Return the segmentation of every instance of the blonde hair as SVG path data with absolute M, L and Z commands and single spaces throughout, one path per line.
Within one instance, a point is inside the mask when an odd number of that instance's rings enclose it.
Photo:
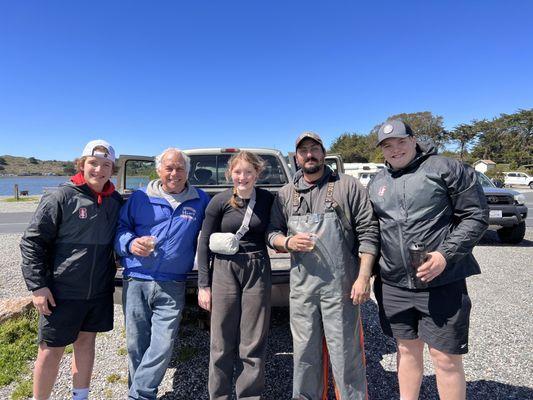
M 86 160 L 89 156 L 82 156 L 82 157 L 75 159 L 74 162 L 76 170 L 77 173 L 82 172 L 82 169 Z M 100 151 L 106 154 L 110 154 L 107 148 L 103 146 L 97 146 L 95 147 L 94 147 L 93 151 L 96 150 Z M 117 171 L 117 169 L 114 162 L 113 165 L 113 171 L 114 175 Z
M 239 162 L 243 161 L 249 163 L 253 167 L 256 172 L 258 176 L 262 173 L 265 168 L 265 163 L 263 159 L 256 154 L 249 151 L 242 151 L 232 156 L 229 160 L 227 168 L 225 172 L 225 176 L 228 181 L 231 181 L 231 175 L 233 170 Z M 244 206 L 244 204 L 237 195 L 237 191 L 235 187 L 233 187 L 233 194 L 229 201 L 229 205 L 234 208 L 240 208 Z

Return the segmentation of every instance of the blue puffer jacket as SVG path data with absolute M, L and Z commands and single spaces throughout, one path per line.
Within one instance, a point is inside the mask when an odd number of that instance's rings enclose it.
M 115 249 L 121 260 L 121 264 L 124 268 L 123 276 L 149 280 L 168 281 L 172 280 L 184 281 L 188 272 L 193 268 L 198 236 L 204 217 L 205 209 L 209 201 L 209 196 L 201 190 L 189 186 L 190 196 L 174 210 L 164 198 L 149 196 L 145 189 L 136 190 L 121 209 L 115 243 Z M 130 251 L 130 244 L 135 238 L 148 235 L 157 237 L 157 243 L 155 255 L 144 257 L 133 255 Z

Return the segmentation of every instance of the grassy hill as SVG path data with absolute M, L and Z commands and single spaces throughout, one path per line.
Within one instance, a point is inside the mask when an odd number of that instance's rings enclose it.
M 46 160 L 39 160 L 32 157 L 28 158 L 24 157 L 19 157 L 7 155 L 0 156 L 0 175 L 60 175 L 71 174 L 74 167 L 73 163 L 70 161 Z

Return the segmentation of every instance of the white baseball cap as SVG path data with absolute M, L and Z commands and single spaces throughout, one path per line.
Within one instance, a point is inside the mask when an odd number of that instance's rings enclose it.
M 86 156 L 93 156 L 99 158 L 108 159 L 114 163 L 115 163 L 115 151 L 113 147 L 106 141 L 101 139 L 96 139 L 98 140 L 93 140 L 87 143 L 82 153 L 81 157 Z M 95 147 L 99 147 L 97 146 L 101 146 L 108 150 L 105 152 L 99 150 L 95 150 Z

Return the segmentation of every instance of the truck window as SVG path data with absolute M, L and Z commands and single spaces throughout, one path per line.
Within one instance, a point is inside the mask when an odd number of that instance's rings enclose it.
M 124 193 L 130 193 L 137 189 L 147 186 L 150 180 L 158 178 L 155 168 L 155 161 L 142 161 L 130 160 L 126 162 L 125 166 L 124 189 Z
M 326 159 L 325 162 L 325 164 L 329 166 L 334 172 L 337 172 L 338 169 L 337 160 L 333 159 Z
M 189 182 L 194 185 L 207 186 L 218 186 L 231 185 L 231 181 L 226 180 L 225 174 L 228 162 L 233 154 L 211 154 L 209 155 L 190 155 L 191 161 L 191 169 L 189 173 Z M 258 184 L 265 185 L 278 185 L 287 183 L 288 179 L 276 156 L 270 155 L 260 155 L 263 159 L 265 163 L 265 169 L 258 179 Z

